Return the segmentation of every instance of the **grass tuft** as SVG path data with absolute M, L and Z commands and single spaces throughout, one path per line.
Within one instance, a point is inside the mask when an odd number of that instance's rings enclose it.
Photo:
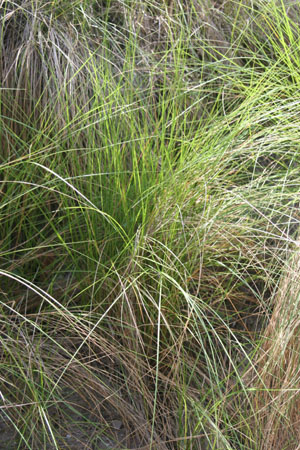
M 57 449 L 196 449 L 296 449 L 299 441 L 298 286 L 299 160 L 299 5 L 285 0 L 166 1 L 142 0 L 77 1 L 0 0 L 0 137 L 1 141 L 0 168 L 0 341 L 0 431 L 0 448 Z

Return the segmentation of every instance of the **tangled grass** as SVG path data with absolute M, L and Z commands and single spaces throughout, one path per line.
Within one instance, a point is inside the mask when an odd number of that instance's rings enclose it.
M 279 0 L 171 1 L 137 0 L 81 1 L 1 0 L 0 116 L 1 156 L 0 340 L 1 428 L 12 431 L 3 448 L 54 449 L 70 448 L 219 449 L 297 449 L 299 440 L 299 422 L 298 265 L 300 101 L 299 96 L 299 7 L 296 2 Z

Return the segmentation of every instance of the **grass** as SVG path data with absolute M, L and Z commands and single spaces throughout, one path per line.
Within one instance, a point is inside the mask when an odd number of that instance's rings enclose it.
M 182 449 L 297 449 L 299 440 L 299 378 L 298 311 L 299 141 L 299 6 L 287 1 L 143 1 L 5 1 L 1 3 L 0 122 L 1 138 L 0 333 L 1 427 L 11 435 L 0 446 L 17 449 L 107 448 Z

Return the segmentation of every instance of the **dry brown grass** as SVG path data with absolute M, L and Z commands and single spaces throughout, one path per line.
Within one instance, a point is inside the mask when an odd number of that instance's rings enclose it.
M 300 289 L 300 264 L 299 241 L 297 241 L 293 255 L 287 264 L 274 300 L 274 309 L 269 323 L 264 334 L 260 355 L 257 362 L 258 377 L 257 382 L 258 391 L 254 398 L 254 406 L 258 414 L 257 418 L 260 432 L 260 449 L 265 450 L 273 449 L 278 450 L 299 448 L 300 434 L 300 396 L 299 392 L 300 374 L 299 362 L 300 350 L 300 322 L 299 311 Z

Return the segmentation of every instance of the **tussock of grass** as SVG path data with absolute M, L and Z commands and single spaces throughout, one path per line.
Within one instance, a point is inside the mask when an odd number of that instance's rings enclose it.
M 245 449 L 295 449 L 298 444 L 298 381 L 297 254 L 291 256 L 298 244 L 299 200 L 299 48 L 299 6 L 282 1 L 166 2 L 123 1 L 55 2 L 8 1 L 1 2 L 0 117 L 1 147 L 0 173 L 1 267 L 0 331 L 1 425 L 12 434 L 6 446 L 35 449 L 46 448 Z

